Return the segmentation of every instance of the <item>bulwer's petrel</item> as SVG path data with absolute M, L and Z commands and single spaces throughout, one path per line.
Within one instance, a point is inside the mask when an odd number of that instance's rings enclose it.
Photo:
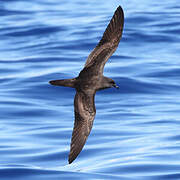
M 87 59 L 85 66 L 81 72 L 80 72 L 78 77 L 71 79 L 58 80 L 54 80 L 50 81 L 50 84 L 58 86 L 62 86 L 71 87 L 76 89 L 76 94 L 74 100 L 74 107 L 75 119 L 71 142 L 71 146 L 68 160 L 70 165 L 74 161 L 81 151 L 89 135 L 93 125 L 94 117 L 95 119 L 96 110 L 94 100 L 95 95 L 96 91 L 104 89 L 113 87 L 118 88 L 114 81 L 110 78 L 103 76 L 103 72 L 105 64 L 109 58 L 114 52 L 118 46 L 122 34 L 124 22 L 124 14 L 122 8 L 119 6 L 116 10 L 111 20 L 104 33 L 102 38 L 95 48 L 90 54 Z

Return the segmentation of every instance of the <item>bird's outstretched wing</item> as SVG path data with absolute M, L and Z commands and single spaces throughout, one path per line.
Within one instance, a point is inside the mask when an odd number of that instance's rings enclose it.
M 123 29 L 124 21 L 124 14 L 122 9 L 120 5 L 116 10 L 113 16 L 104 33 L 102 38 L 98 44 L 88 57 L 85 64 L 85 68 L 87 68 L 91 66 L 92 65 L 96 65 L 96 67 L 99 67 L 99 72 L 102 73 L 103 73 L 104 66 L 107 61 L 109 58 L 114 52 L 118 46 L 119 42 L 121 38 Z
M 74 105 L 75 119 L 73 133 L 72 132 L 71 146 L 69 156 L 69 163 L 73 163 L 71 162 L 74 161 L 81 151 L 83 147 L 92 128 L 95 115 L 96 111 L 94 101 L 95 92 L 90 94 L 87 94 L 83 92 L 76 92 L 75 98 L 74 101 Z

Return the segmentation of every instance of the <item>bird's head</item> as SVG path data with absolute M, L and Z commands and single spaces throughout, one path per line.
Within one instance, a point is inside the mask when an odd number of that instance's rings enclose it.
M 119 88 L 116 84 L 114 80 L 110 79 L 109 83 L 110 87 L 115 87 L 113 88 L 119 89 Z
M 119 88 L 116 84 L 114 80 L 110 78 L 104 77 L 103 76 L 102 85 L 101 83 L 101 88 L 99 89 L 103 89 L 115 87 L 117 90 Z

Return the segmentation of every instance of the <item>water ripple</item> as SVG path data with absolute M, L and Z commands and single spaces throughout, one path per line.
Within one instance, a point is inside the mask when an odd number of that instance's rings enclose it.
M 51 87 L 47 81 L 54 79 L 74 78 L 83 67 L 87 57 L 100 39 L 115 9 L 119 4 L 114 0 L 110 3 L 106 1 L 66 1 L 34 0 L 30 1 L 18 0 L 0 0 L 1 29 L 0 34 L 0 49 L 1 53 L 0 60 L 0 81 L 1 85 L 0 92 L 0 118 L 1 122 L 0 133 L 0 151 L 1 155 L 0 166 L 0 179 L 38 179 L 92 179 L 159 180 L 180 179 L 179 166 L 180 157 L 179 126 L 180 87 L 179 82 L 180 71 L 179 64 L 179 31 L 180 27 L 179 18 L 180 14 L 178 0 L 166 1 L 160 1 L 132 2 L 128 0 L 121 4 L 125 12 L 125 23 L 123 37 L 117 50 L 107 63 L 104 74 L 114 79 L 119 86 L 120 90 L 112 89 L 107 89 L 96 94 L 96 103 L 97 113 L 92 131 L 83 150 L 75 162 L 69 165 L 67 161 L 73 125 L 73 99 L 76 91 L 63 87 Z

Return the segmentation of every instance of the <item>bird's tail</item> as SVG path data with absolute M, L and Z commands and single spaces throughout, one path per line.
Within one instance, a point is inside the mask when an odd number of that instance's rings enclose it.
M 75 86 L 76 78 L 72 78 L 74 79 L 68 79 L 58 80 L 54 80 L 48 82 L 52 85 L 59 86 L 61 86 L 70 87 L 75 88 Z

